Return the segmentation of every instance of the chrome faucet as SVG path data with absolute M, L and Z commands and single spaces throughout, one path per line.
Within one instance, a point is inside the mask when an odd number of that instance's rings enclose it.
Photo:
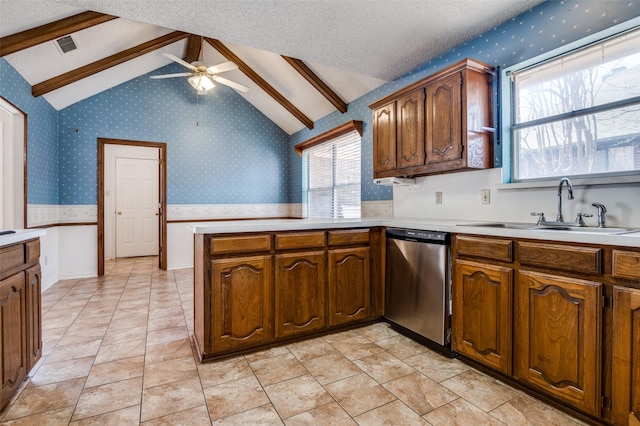
M 572 185 L 570 181 L 567 177 L 563 177 L 560 181 L 558 188 L 557 200 L 558 210 L 556 221 L 559 222 L 564 222 L 562 210 L 562 188 L 564 183 L 566 183 L 568 192 L 568 199 L 570 200 L 574 199 L 573 193 L 573 189 Z

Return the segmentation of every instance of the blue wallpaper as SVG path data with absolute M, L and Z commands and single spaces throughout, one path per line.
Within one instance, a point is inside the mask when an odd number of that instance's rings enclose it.
M 27 114 L 27 157 L 28 203 L 39 204 L 58 204 L 58 177 L 57 168 L 58 164 L 57 145 L 57 111 L 42 98 L 35 98 L 31 96 L 31 87 L 29 83 L 4 59 L 0 57 L 0 95 Z
M 371 128 L 372 114 L 367 105 L 466 57 L 470 57 L 494 66 L 507 67 L 549 51 L 640 15 L 640 0 L 582 0 L 568 1 L 548 1 L 527 12 L 419 67 L 405 76 L 378 88 L 349 104 L 348 113 L 335 112 L 316 122 L 313 130 L 303 129 L 290 137 L 291 146 L 301 142 L 350 120 L 361 120 L 365 123 L 362 139 L 362 200 L 392 200 L 392 189 L 387 187 L 377 187 L 373 182 L 372 145 L 373 136 Z M 301 162 L 298 156 L 290 155 L 291 161 L 290 191 L 292 195 L 292 202 L 301 202 Z
M 206 96 L 198 96 L 184 78 L 152 80 L 149 75 L 182 72 L 182 66 L 171 64 L 163 68 L 125 83 L 59 111 L 60 185 L 60 204 L 96 204 L 97 137 L 162 142 L 167 142 L 168 204 L 289 203 L 289 154 L 288 135 L 234 91 L 219 84 Z

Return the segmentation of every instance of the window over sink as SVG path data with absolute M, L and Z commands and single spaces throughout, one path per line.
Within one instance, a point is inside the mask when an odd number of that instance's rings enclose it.
M 606 177 L 631 174 L 640 176 L 640 50 L 640 26 L 626 29 L 617 29 L 617 33 L 604 38 L 596 35 L 563 48 L 564 52 L 555 51 L 503 71 L 506 92 L 502 102 L 511 113 L 503 115 L 504 125 L 508 128 L 511 139 L 511 182 L 522 182 L 557 178 L 562 176 L 581 177 Z

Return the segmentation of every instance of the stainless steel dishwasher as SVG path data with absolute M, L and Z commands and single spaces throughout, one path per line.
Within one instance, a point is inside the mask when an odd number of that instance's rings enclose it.
M 386 236 L 385 318 L 394 325 L 400 326 L 400 331 L 405 331 L 437 350 L 450 355 L 450 287 L 450 234 L 440 232 L 391 228 L 387 228 Z

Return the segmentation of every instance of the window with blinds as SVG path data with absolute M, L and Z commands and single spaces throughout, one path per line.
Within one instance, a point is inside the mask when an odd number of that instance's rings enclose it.
M 610 176 L 620 174 L 640 173 L 640 51 L 640 29 L 634 29 L 531 66 L 511 71 L 509 75 L 512 81 L 512 114 L 513 170 L 514 181 L 534 179 L 555 178 L 561 176 Z
M 302 151 L 303 175 L 302 190 L 303 194 L 303 215 L 308 218 L 360 218 L 361 214 L 361 139 L 359 133 L 354 130 L 345 134 Z

